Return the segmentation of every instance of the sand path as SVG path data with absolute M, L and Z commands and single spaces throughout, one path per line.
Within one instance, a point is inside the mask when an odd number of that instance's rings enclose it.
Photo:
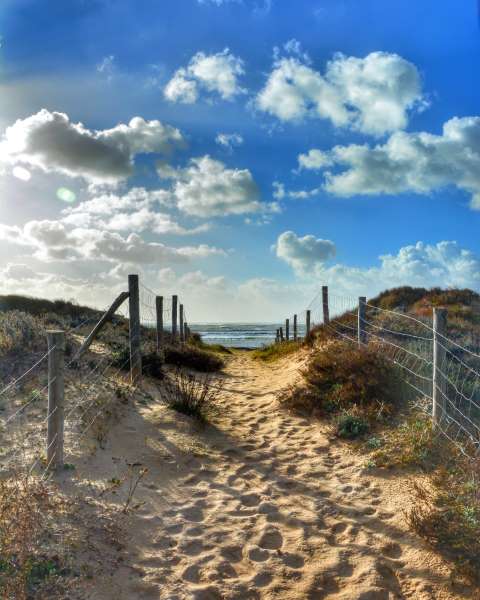
M 113 570 L 97 587 L 91 598 L 187 600 L 254 599 L 321 599 L 368 600 L 406 598 L 425 599 L 461 598 L 449 591 L 447 571 L 440 561 L 406 530 L 402 509 L 408 501 L 404 480 L 375 476 L 363 467 L 364 459 L 330 438 L 323 425 L 282 411 L 275 402 L 275 393 L 294 377 L 299 365 L 291 360 L 266 366 L 252 360 L 247 352 L 239 352 L 228 362 L 222 388 L 220 409 L 212 425 L 203 430 L 156 402 L 136 408 L 115 427 L 101 459 L 95 456 L 87 464 L 91 478 L 105 479 L 114 474 L 123 457 L 149 467 L 149 474 L 140 484 L 134 499 L 145 503 L 128 519 L 126 548 L 120 553 L 123 566 Z

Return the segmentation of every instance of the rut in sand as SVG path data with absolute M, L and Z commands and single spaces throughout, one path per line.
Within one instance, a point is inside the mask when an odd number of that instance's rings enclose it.
M 126 534 L 127 544 L 114 568 L 96 581 L 92 599 L 180 600 L 319 599 L 367 600 L 409 598 L 418 600 L 461 598 L 449 591 L 447 570 L 440 559 L 426 549 L 420 540 L 407 531 L 402 510 L 409 502 L 404 480 L 370 474 L 363 466 L 364 460 L 336 441 L 331 440 L 323 424 L 287 413 L 278 406 L 274 395 L 297 376 L 299 363 L 288 359 L 269 366 L 253 361 L 248 352 L 236 352 L 228 362 L 223 379 L 219 410 L 211 425 L 202 430 L 191 421 L 155 402 L 130 411 L 129 415 L 113 428 L 105 451 L 85 462 L 91 479 L 105 480 L 119 462 L 118 457 L 147 466 L 150 471 L 139 487 L 134 500 L 145 504 L 129 517 Z

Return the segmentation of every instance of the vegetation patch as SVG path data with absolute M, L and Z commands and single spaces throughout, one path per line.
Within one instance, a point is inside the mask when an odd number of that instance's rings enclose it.
M 283 341 L 285 342 L 271 344 L 263 347 L 252 352 L 252 358 L 266 362 L 271 362 L 298 351 L 302 346 L 302 342 L 298 341 Z
M 0 312 L 0 356 L 5 356 L 9 354 L 34 350 L 38 348 L 40 344 L 46 347 L 46 336 L 44 323 L 40 319 L 25 312 L 14 310 L 4 312 Z
M 164 353 L 166 363 L 179 367 L 190 368 L 202 372 L 215 372 L 221 370 L 224 365 L 224 361 L 216 354 L 188 345 L 180 346 L 166 346 Z
M 195 347 L 206 351 L 218 353 L 223 354 L 232 354 L 232 350 L 220 344 L 207 344 L 202 340 L 201 335 L 197 333 L 192 333 L 188 341 L 188 344 Z
M 201 422 L 207 421 L 208 415 L 214 406 L 219 392 L 219 384 L 212 381 L 211 376 L 200 376 L 177 369 L 165 379 L 161 389 L 161 393 L 164 400 L 170 408 L 184 414 L 194 418 Z
M 354 439 L 365 435 L 370 429 L 369 422 L 359 414 L 355 414 L 355 411 L 349 411 L 337 416 L 334 421 L 335 425 L 335 432 L 338 437 L 349 439 Z
M 347 342 L 339 341 L 331 341 L 313 350 L 309 361 L 302 373 L 305 382 L 299 387 L 288 390 L 280 396 L 280 401 L 287 407 L 304 411 L 320 411 L 324 413 L 336 413 L 354 409 L 368 420 L 379 420 L 392 412 L 398 400 L 398 379 L 394 365 L 374 346 L 360 348 Z
M 54 498 L 44 482 L 30 478 L 17 476 L 0 482 L 0 596 L 4 598 L 22 600 L 33 597 L 48 584 L 50 591 L 55 584 L 55 579 L 66 574 L 60 563 L 58 556 L 49 556 L 44 545 L 50 517 L 58 510 L 58 502 Z

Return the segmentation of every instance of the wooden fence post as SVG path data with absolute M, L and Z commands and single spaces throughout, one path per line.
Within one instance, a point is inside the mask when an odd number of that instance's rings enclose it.
M 298 334 L 297 327 L 297 316 L 295 313 L 293 321 L 293 333 L 294 341 L 297 341 Z
M 329 316 L 329 305 L 328 290 L 328 286 L 322 286 L 322 293 L 323 315 L 323 324 L 328 325 L 330 321 Z
M 159 352 L 163 346 L 163 332 L 164 328 L 163 321 L 163 296 L 156 296 L 156 326 L 157 348 L 157 352 Z
M 283 342 L 284 340 L 283 326 L 282 328 L 281 326 L 279 330 L 280 336 L 280 341 Z
M 182 344 L 185 340 L 184 323 L 184 308 L 183 304 L 180 304 L 179 309 L 179 333 L 180 341 Z
M 187 321 L 184 321 L 184 339 L 186 343 L 190 337 L 190 332 Z
M 366 313 L 366 297 L 359 297 L 358 312 L 358 345 L 361 346 L 367 343 L 366 325 L 365 321 Z
M 64 368 L 65 346 L 65 331 L 51 330 L 47 332 L 48 352 L 48 396 L 47 431 L 47 468 L 51 467 L 55 468 L 63 466 L 64 440 Z
M 285 322 L 285 333 L 286 341 L 289 341 L 290 337 L 290 330 L 289 323 L 289 319 L 287 318 Z
M 172 341 L 175 342 L 177 337 L 177 316 L 178 296 L 173 294 L 172 299 L 172 313 L 171 317 L 172 321 Z
M 130 349 L 130 360 L 131 380 L 133 384 L 141 377 L 142 371 L 141 342 L 140 319 L 139 284 L 139 279 L 137 274 L 130 274 L 128 277 L 129 301 L 129 327 Z
M 279 331 L 278 327 L 276 330 L 276 334 L 275 343 L 278 343 L 280 339 Z
M 433 308 L 433 356 L 432 407 L 432 416 L 434 425 L 438 426 L 445 417 L 447 408 L 446 397 L 447 391 L 446 380 L 441 370 L 444 366 L 446 354 L 445 345 L 445 340 L 439 340 L 438 337 L 445 336 L 447 323 L 447 310 L 443 308 Z
M 309 335 L 311 327 L 311 312 L 312 311 L 308 310 L 306 312 L 306 337 Z

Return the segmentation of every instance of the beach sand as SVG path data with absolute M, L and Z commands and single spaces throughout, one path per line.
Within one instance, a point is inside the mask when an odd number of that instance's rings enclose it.
M 302 357 L 290 358 L 270 365 L 254 361 L 247 352 L 238 351 L 227 361 L 217 413 L 205 429 L 156 401 L 154 385 L 148 387 L 155 401 L 133 407 L 111 431 L 106 447 L 77 466 L 78 478 L 87 477 L 93 489 L 120 475 L 126 464 L 149 468 L 134 495 L 135 510 L 122 522 L 124 545 L 117 550 L 107 549 L 109 569 L 99 569 L 87 597 L 98 600 L 144 600 L 297 599 L 388 600 L 407 597 L 418 600 L 475 597 L 452 591 L 447 566 L 407 529 L 403 511 L 411 503 L 405 476 L 370 471 L 364 467 L 365 458 L 352 452 L 347 445 L 332 439 L 323 423 L 293 415 L 280 408 L 274 395 L 297 377 Z M 110 501 L 121 502 L 126 492 L 124 485 Z

